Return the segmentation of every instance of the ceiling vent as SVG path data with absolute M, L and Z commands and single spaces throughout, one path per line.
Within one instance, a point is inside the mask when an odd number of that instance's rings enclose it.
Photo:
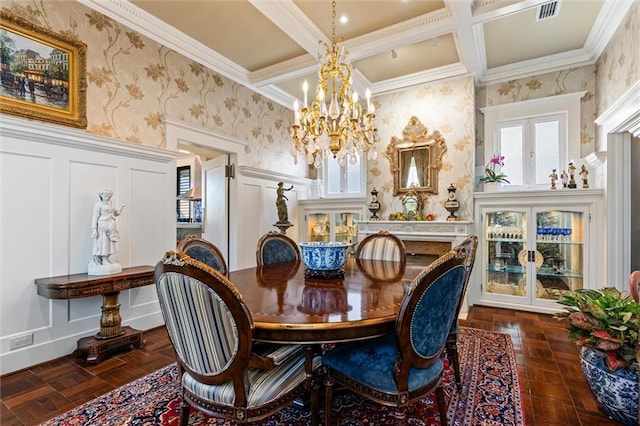
M 550 2 L 540 5 L 537 9 L 536 22 L 548 19 L 554 17 L 558 16 L 560 7 L 560 0 Z

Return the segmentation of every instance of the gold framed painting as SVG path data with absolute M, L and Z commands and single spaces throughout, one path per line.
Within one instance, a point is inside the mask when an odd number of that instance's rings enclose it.
M 0 11 L 0 57 L 1 61 L 0 78 L 0 112 L 48 122 L 82 128 L 87 127 L 86 110 L 86 45 L 72 36 L 59 34 L 4 11 Z

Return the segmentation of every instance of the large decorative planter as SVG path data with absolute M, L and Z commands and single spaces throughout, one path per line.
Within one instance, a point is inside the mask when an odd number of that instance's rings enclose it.
M 635 426 L 639 425 L 638 408 L 639 384 L 638 368 L 637 363 L 626 369 L 622 369 L 612 373 L 606 369 L 603 352 L 582 346 L 580 356 L 581 367 L 589 387 L 604 412 L 614 420 L 624 425 Z

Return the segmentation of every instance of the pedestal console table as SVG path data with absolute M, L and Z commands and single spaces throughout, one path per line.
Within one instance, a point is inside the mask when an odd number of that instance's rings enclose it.
M 94 336 L 81 338 L 74 354 L 78 356 L 87 355 L 87 363 L 99 363 L 108 352 L 124 347 L 139 348 L 144 346 L 145 342 L 140 331 L 127 326 L 122 327 L 121 322 L 119 298 L 120 291 L 153 284 L 154 280 L 154 266 L 140 266 L 136 267 L 124 268 L 120 274 L 93 276 L 86 273 L 36 279 L 37 293 L 41 296 L 51 299 L 73 299 L 99 295 L 102 295 L 103 302 L 101 310 L 100 331 Z

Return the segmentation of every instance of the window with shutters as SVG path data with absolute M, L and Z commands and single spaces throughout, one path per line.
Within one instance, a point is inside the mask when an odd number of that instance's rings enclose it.
M 187 192 L 191 187 L 191 166 L 183 166 L 177 168 L 177 197 Z M 191 222 L 191 204 L 189 200 L 177 200 L 177 222 Z

